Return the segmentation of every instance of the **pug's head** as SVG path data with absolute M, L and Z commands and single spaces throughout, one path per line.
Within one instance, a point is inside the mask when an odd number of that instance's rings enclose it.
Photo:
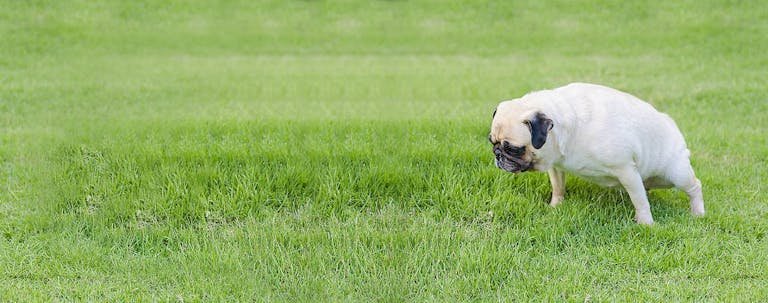
M 547 140 L 547 136 L 553 125 L 552 121 L 543 113 L 534 109 L 526 108 L 520 104 L 516 104 L 514 100 L 500 103 L 494 113 L 489 140 L 493 145 L 496 167 L 509 172 L 518 173 L 533 170 L 536 163 L 536 152 L 543 147 Z

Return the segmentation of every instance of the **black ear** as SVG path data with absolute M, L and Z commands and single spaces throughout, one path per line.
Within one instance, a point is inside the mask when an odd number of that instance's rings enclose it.
M 530 120 L 526 121 L 527 126 L 528 125 L 531 132 L 532 144 L 535 149 L 538 149 L 542 147 L 546 141 L 547 137 L 549 131 L 553 126 L 552 120 L 548 118 L 542 112 L 537 112 Z
M 492 118 L 496 118 L 495 117 L 497 110 L 495 109 L 492 115 Z

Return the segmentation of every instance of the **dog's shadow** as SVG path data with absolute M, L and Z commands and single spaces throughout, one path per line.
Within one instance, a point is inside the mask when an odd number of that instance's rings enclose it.
M 604 187 L 579 178 L 574 176 L 567 176 L 565 198 L 558 207 L 576 207 L 594 210 L 589 212 L 591 217 L 608 222 L 613 222 L 619 220 L 633 219 L 635 210 L 631 200 L 625 189 L 621 186 L 611 187 Z M 689 214 L 688 197 L 678 189 L 670 189 L 655 189 L 646 192 L 654 220 L 662 222 Z M 549 197 L 551 190 L 544 194 Z

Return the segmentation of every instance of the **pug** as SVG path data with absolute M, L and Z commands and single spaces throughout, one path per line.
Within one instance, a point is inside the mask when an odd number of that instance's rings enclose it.
M 604 186 L 621 186 L 627 191 L 635 209 L 635 219 L 638 223 L 650 225 L 654 222 L 645 190 L 656 188 L 677 188 L 685 192 L 690 200 L 690 210 L 693 216 L 704 216 L 704 208 L 701 182 L 696 177 L 689 160 L 690 153 L 679 129 L 671 118 L 635 96 L 605 86 L 583 83 L 574 83 L 559 88 L 533 92 L 517 99 L 501 102 L 494 112 L 489 140 L 493 147 L 496 167 L 509 172 L 547 171 L 552 188 L 550 206 L 555 207 L 563 200 L 565 192 L 565 172 Z

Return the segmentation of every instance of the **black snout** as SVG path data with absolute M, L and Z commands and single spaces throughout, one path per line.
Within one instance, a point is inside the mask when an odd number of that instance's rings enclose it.
M 533 164 L 522 159 L 525 153 L 525 146 L 521 146 L 519 147 L 510 145 L 509 142 L 504 141 L 503 143 L 499 142 L 495 143 L 493 149 L 497 167 L 507 171 L 516 173 L 530 170 Z

